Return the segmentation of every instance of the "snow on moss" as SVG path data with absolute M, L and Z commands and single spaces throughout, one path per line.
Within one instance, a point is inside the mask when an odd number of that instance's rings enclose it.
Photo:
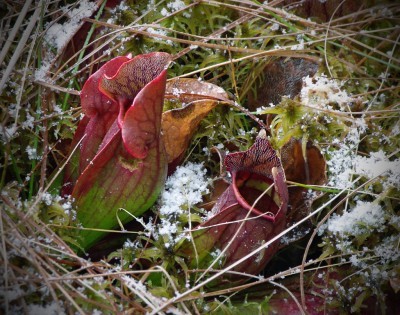
M 174 236 L 179 231 L 179 220 L 176 219 L 181 215 L 188 212 L 192 206 L 202 201 L 203 195 L 209 193 L 208 185 L 209 185 L 206 175 L 206 170 L 203 165 L 190 162 L 183 166 L 179 166 L 175 172 L 169 177 L 167 179 L 164 190 L 161 196 L 161 206 L 160 211 L 161 223 L 158 230 L 159 234 L 167 236 L 169 240 L 173 240 Z
M 28 155 L 28 159 L 31 160 L 40 160 L 42 158 L 41 155 L 38 154 L 37 149 L 28 145 L 25 150 Z
M 166 36 L 168 36 L 168 32 L 165 30 L 156 28 L 156 29 L 152 27 L 149 27 L 145 30 L 151 34 Z M 173 45 L 173 43 L 172 41 L 168 39 L 166 40 L 162 38 L 158 37 L 154 37 L 154 40 L 160 41 L 165 43 L 169 45 Z M 157 24 L 156 26 L 158 26 Z
M 312 77 L 308 76 L 303 79 L 303 85 L 302 89 L 300 93 L 301 99 L 303 104 L 311 107 L 328 109 L 332 110 L 331 103 L 337 103 L 342 111 L 349 103 L 353 101 L 353 98 L 348 95 L 346 91 L 341 90 L 342 84 L 343 83 L 339 83 L 335 80 L 329 79 L 326 75 L 322 74 L 320 76 L 316 76 Z
M 189 162 L 184 166 L 178 167 L 176 171 L 168 178 L 165 185 L 165 189 L 161 197 L 161 201 L 163 205 L 160 210 L 161 215 L 169 215 L 175 213 L 182 213 L 182 207 L 188 207 L 202 201 L 202 196 L 209 192 L 208 187 L 208 182 L 205 176 L 206 175 L 206 171 L 203 165 Z
M 186 4 L 181 0 L 173 0 L 175 1 L 168 2 L 166 6 L 168 8 L 164 8 L 161 10 L 161 14 L 165 17 L 177 11 L 182 10 L 186 7 Z M 192 14 L 188 13 L 192 10 L 190 8 L 189 12 L 186 11 L 183 12 L 183 16 L 187 18 L 190 18 Z
M 373 230 L 380 231 L 384 228 L 385 224 L 385 214 L 382 208 L 379 204 L 372 203 L 370 202 L 358 201 L 355 207 L 349 212 L 345 212 L 341 215 L 334 215 L 329 219 L 327 227 L 329 231 L 336 233 L 356 236 Z
M 390 187 L 400 189 L 400 159 L 390 159 L 382 149 L 376 152 L 370 152 L 368 157 L 357 154 L 358 145 L 367 128 L 365 123 L 361 118 L 353 125 L 344 139 L 337 139 L 333 141 L 332 145 L 338 148 L 334 150 L 327 151 L 327 164 L 329 172 L 329 178 L 328 185 L 341 189 L 352 188 L 352 181 L 358 176 L 362 176 L 368 179 L 379 179 L 384 190 Z
M 380 178 L 383 189 L 394 187 L 400 190 L 400 160 L 398 159 L 391 161 L 382 150 L 375 152 L 371 152 L 369 157 L 361 156 L 354 153 L 354 146 L 344 140 L 339 149 L 329 153 L 329 160 L 326 162 L 330 173 L 328 185 L 341 189 L 351 188 L 351 181 L 355 178 L 354 175 L 361 176 L 371 179 Z
M 49 75 L 52 64 L 47 60 L 43 60 L 41 66 L 35 71 L 34 76 L 35 81 L 42 81 L 51 83 L 53 82 L 48 79 Z
M 34 314 L 49 315 L 61 315 L 66 314 L 60 304 L 59 306 L 57 302 L 53 302 L 53 303 L 42 306 L 43 305 L 34 304 L 28 305 L 27 310 L 27 314 L 36 315 Z
M 371 152 L 369 157 L 358 156 L 354 162 L 355 173 L 359 174 L 371 179 L 381 176 L 387 177 L 382 182 L 384 189 L 388 188 L 388 186 L 393 186 L 400 189 L 400 160 L 398 159 L 391 161 L 389 159 L 381 149 L 377 152 Z
M 329 151 L 328 156 L 327 162 L 327 166 L 329 171 L 329 176 L 328 185 L 341 189 L 351 188 L 352 175 L 353 173 L 353 162 L 356 156 L 355 149 L 360 138 L 360 133 L 357 128 L 352 128 L 344 139 L 336 139 L 332 144 L 339 147 L 337 150 Z

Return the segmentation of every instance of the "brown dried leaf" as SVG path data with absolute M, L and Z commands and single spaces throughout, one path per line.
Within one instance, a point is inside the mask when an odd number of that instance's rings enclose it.
M 287 96 L 293 98 L 300 93 L 302 86 L 302 81 L 304 77 L 313 76 L 318 69 L 318 63 L 311 59 L 299 58 L 285 58 L 281 57 L 268 63 L 263 70 L 263 80 L 258 89 L 256 96 L 251 93 L 249 95 L 248 107 L 252 110 L 254 110 L 262 106 L 268 106 L 271 102 L 275 105 L 278 104 L 283 96 Z
M 202 100 L 206 99 L 211 100 L 228 101 L 229 97 L 227 93 L 220 87 L 210 83 L 201 81 L 191 78 L 177 78 L 167 82 L 165 98 L 168 99 L 177 100 L 183 103 L 189 103 L 193 101 Z
M 201 121 L 220 101 L 225 102 L 229 101 L 228 94 L 221 88 L 213 84 L 189 78 L 178 78 L 167 82 L 165 98 L 173 102 L 180 103 L 182 105 L 187 104 L 185 107 L 174 109 L 164 112 L 162 119 L 162 131 L 170 172 L 180 163 L 192 137 L 197 129 Z
M 323 22 L 327 22 L 332 18 L 336 19 L 348 15 L 354 19 L 354 15 L 351 14 L 358 11 L 365 5 L 365 0 L 342 1 L 344 2 L 334 1 L 306 0 L 299 2 L 296 0 L 286 0 L 280 3 L 283 6 L 291 6 L 295 4 L 294 8 L 295 14 L 300 16 L 304 18 L 315 20 Z
M 302 144 L 302 140 L 292 138 L 281 148 L 281 156 L 285 171 L 286 177 L 288 180 L 301 183 L 315 185 L 320 185 L 324 184 L 326 180 L 325 167 L 325 160 L 317 147 L 313 145 L 311 141 L 308 141 L 305 148 L 306 152 L 306 160 L 304 157 Z
M 281 148 L 281 159 L 285 172 L 287 180 L 303 184 L 318 185 L 323 185 L 327 181 L 326 172 L 326 163 L 324 158 L 317 147 L 313 145 L 311 141 L 309 141 L 305 144 L 304 151 L 302 140 L 292 138 Z M 289 193 L 289 205 L 287 218 L 288 225 L 291 225 L 299 221 L 309 214 L 310 210 L 310 206 L 313 200 L 306 196 L 307 189 L 301 187 L 288 187 Z
M 167 155 L 167 160 L 171 167 L 175 167 L 181 160 L 187 148 L 190 141 L 202 119 L 219 103 L 214 100 L 209 100 L 205 99 L 205 100 L 196 101 L 189 104 L 183 108 L 170 110 L 163 113 L 162 120 L 162 131 L 164 143 Z
M 400 266 L 396 266 L 393 271 L 393 275 L 390 279 L 389 281 L 390 285 L 392 288 L 395 294 L 398 294 L 400 291 Z

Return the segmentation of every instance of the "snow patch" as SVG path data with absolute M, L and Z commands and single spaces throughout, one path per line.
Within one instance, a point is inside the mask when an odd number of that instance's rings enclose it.
M 400 160 L 398 159 L 391 161 L 389 160 L 384 151 L 381 150 L 377 152 L 371 152 L 369 157 L 357 156 L 353 163 L 354 165 L 355 173 L 359 174 L 371 179 L 381 176 L 385 176 L 386 180 L 382 181 L 385 190 L 389 186 L 393 186 L 400 189 Z
M 173 13 L 177 11 L 183 10 L 186 6 L 186 4 L 181 0 L 177 0 L 169 2 L 168 2 L 166 6 L 169 9 L 163 8 L 161 11 L 162 16 L 166 17 Z M 184 17 L 189 18 L 191 17 L 191 15 L 187 10 L 182 12 Z M 189 9 L 190 11 L 192 10 L 190 9 Z
M 66 313 L 62 310 L 62 308 L 56 303 L 58 302 L 54 302 L 52 303 L 44 306 L 35 304 L 28 305 L 28 307 L 27 314 L 31 315 L 35 315 L 39 314 L 44 315 L 62 315 Z
M 179 166 L 173 174 L 169 177 L 167 179 L 164 190 L 160 198 L 161 204 L 160 212 L 161 222 L 158 230 L 159 234 L 166 236 L 174 243 L 174 237 L 180 229 L 178 217 L 185 213 L 187 214 L 192 206 L 202 201 L 203 195 L 209 193 L 208 185 L 209 185 L 206 175 L 206 170 L 203 165 L 190 162 L 183 166 Z
M 49 81 L 48 78 L 50 72 L 51 64 L 51 63 L 45 60 L 43 60 L 40 68 L 36 69 L 34 76 L 35 81 L 42 81 L 47 82 Z M 50 81 L 49 83 L 51 83 Z
M 312 77 L 308 76 L 303 79 L 303 86 L 300 94 L 303 105 L 314 107 L 318 109 L 327 109 L 334 110 L 330 104 L 337 103 L 342 110 L 346 108 L 347 104 L 351 103 L 354 100 L 347 93 L 346 91 L 342 91 L 341 88 L 343 84 L 342 82 L 339 83 L 336 81 L 328 78 L 323 74 L 320 76 L 316 76 Z
M 345 212 L 340 216 L 334 215 L 329 219 L 328 224 L 328 230 L 335 233 L 353 235 L 360 235 L 370 230 L 374 230 L 381 231 L 385 224 L 385 217 L 383 209 L 380 205 L 368 202 L 358 201 L 355 207 L 349 212 Z
M 97 8 L 97 4 L 88 0 L 83 0 L 79 2 L 79 7 L 69 10 L 68 5 L 60 9 L 69 17 L 69 21 L 62 24 L 58 23 L 54 23 L 48 28 L 44 37 L 47 42 L 52 46 L 56 47 L 59 54 L 61 51 L 74 35 L 83 24 L 82 19 L 90 16 L 94 13 Z

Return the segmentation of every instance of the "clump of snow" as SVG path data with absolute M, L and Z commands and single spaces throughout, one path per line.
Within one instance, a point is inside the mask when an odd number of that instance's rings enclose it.
M 348 212 L 344 212 L 341 216 L 334 215 L 328 220 L 328 224 L 327 226 L 328 230 L 335 233 L 351 235 L 357 236 L 371 230 L 382 231 L 385 225 L 385 213 L 380 205 L 369 202 L 358 201 L 356 205 L 352 210 Z
M 0 136 L 3 143 L 4 144 L 8 143 L 9 141 L 18 135 L 17 130 L 18 129 L 16 124 L 12 124 L 11 126 L 7 127 L 2 127 L 2 132 L 0 132 Z
M 41 65 L 40 68 L 36 69 L 35 73 L 34 74 L 34 79 L 37 81 L 41 81 L 48 82 L 48 78 L 51 66 L 51 63 L 46 60 L 43 60 Z
M 68 196 L 62 197 L 58 195 L 53 195 L 49 192 L 45 192 L 41 195 L 41 199 L 43 203 L 47 206 L 51 206 L 63 212 L 66 216 L 64 217 L 60 211 L 61 218 L 58 218 L 62 221 L 67 220 L 76 220 L 76 211 L 73 206 L 73 201 L 71 197 L 72 196 Z
M 369 157 L 357 156 L 354 162 L 355 173 L 359 174 L 371 179 L 380 176 L 385 176 L 386 178 L 382 183 L 385 189 L 389 186 L 393 186 L 400 189 L 400 158 L 393 161 L 389 160 L 384 151 L 381 150 L 377 152 L 371 152 Z
M 353 167 L 353 162 L 356 156 L 356 147 L 360 137 L 360 133 L 357 128 L 352 128 L 347 135 L 343 140 L 336 139 L 333 141 L 333 145 L 337 145 L 340 147 L 336 150 L 330 151 L 328 157 L 327 161 L 327 165 L 329 172 L 329 179 L 327 185 L 335 187 L 341 189 L 351 188 L 352 173 Z
M 183 166 L 181 166 L 167 179 L 164 192 L 161 197 L 161 201 L 163 205 L 160 210 L 161 215 L 168 215 L 172 213 L 182 213 L 182 207 L 189 207 L 202 201 L 202 196 L 209 192 L 208 187 L 208 182 L 205 177 L 206 171 L 203 165 L 190 162 Z
M 40 154 L 39 156 L 37 150 L 37 149 L 33 147 L 29 146 L 27 146 L 25 151 L 26 151 L 28 155 L 28 159 L 31 160 L 40 160 L 41 158 Z
M 179 231 L 179 216 L 185 213 L 189 214 L 189 211 L 192 206 L 202 201 L 203 195 L 209 193 L 208 185 L 209 185 L 206 175 L 206 170 L 202 164 L 199 164 L 190 162 L 183 166 L 179 166 L 175 172 L 167 179 L 164 190 L 160 198 L 161 204 L 160 213 L 161 221 L 158 232 L 162 235 L 167 236 L 173 243 L 174 235 Z
M 311 77 L 309 76 L 303 78 L 303 86 L 300 95 L 302 103 L 305 105 L 317 108 L 327 109 L 334 110 L 330 104 L 337 103 L 342 110 L 345 109 L 346 105 L 352 102 L 353 100 L 346 92 L 341 90 L 343 83 L 339 84 L 336 80 L 328 79 L 326 75 L 322 74 L 323 75 Z
M 172 13 L 173 12 L 184 9 L 186 5 L 185 4 L 182 0 L 174 0 L 176 1 L 169 2 L 167 5 L 167 7 L 171 9 Z
M 62 307 L 55 302 L 52 303 L 44 306 L 36 304 L 34 304 L 28 305 L 27 314 L 31 314 L 33 315 L 37 314 L 46 315 L 61 315 L 65 314 L 65 313 Z
M 177 11 L 182 10 L 186 7 L 186 4 L 181 0 L 173 0 L 175 1 L 168 2 L 166 6 L 168 8 L 163 8 L 160 13 L 165 17 Z M 187 18 L 190 18 L 191 16 L 190 12 L 186 11 L 183 11 L 183 16 Z
M 177 97 L 180 97 L 180 95 L 185 93 L 186 92 L 182 89 L 178 89 L 180 88 L 173 87 L 172 90 L 172 94 Z
M 44 203 L 48 206 L 50 206 L 51 205 L 53 201 L 53 197 L 50 193 L 46 192 L 42 194 L 41 198 Z
M 126 3 L 125 1 L 122 1 L 112 9 L 110 10 L 111 18 L 110 17 L 107 21 L 107 23 L 112 24 L 116 22 L 120 18 L 121 14 L 123 11 L 132 10 Z
M 281 26 L 277 23 L 273 23 L 273 24 L 270 29 L 273 31 L 278 31 L 280 27 Z
M 382 264 L 387 264 L 391 262 L 394 262 L 400 259 L 400 250 L 398 245 L 399 239 L 396 235 L 391 235 L 391 236 L 384 238 L 381 244 L 378 244 L 374 249 L 374 254 L 378 257 L 380 258 Z
M 294 44 L 296 45 L 291 46 L 291 50 L 303 50 L 305 47 L 305 43 L 304 38 L 302 34 L 299 34 L 297 37 L 297 42 L 298 40 L 299 44 Z
M 23 123 L 21 124 L 23 129 L 32 129 L 34 126 L 35 119 L 27 110 L 26 112 L 26 116 L 25 121 L 21 122 Z
M 328 185 L 341 189 L 351 188 L 351 181 L 357 176 L 363 176 L 369 179 L 380 178 L 384 190 L 391 186 L 400 189 L 400 159 L 390 160 L 382 150 L 375 152 L 371 152 L 369 157 L 361 156 L 356 154 L 356 143 L 354 140 L 354 135 L 357 134 L 357 130 L 355 129 L 350 132 L 349 137 L 346 137 L 341 143 L 338 139 L 336 144 L 340 145 L 340 149 L 329 152 L 329 158 L 327 161 L 327 165 L 330 173 Z
M 335 139 L 332 144 L 339 147 L 338 149 L 329 151 L 327 155 L 327 165 L 329 172 L 329 178 L 328 185 L 341 189 L 352 188 L 351 182 L 358 176 L 362 176 L 371 179 L 380 178 L 383 189 L 390 187 L 394 187 L 400 190 L 400 159 L 396 159 L 390 160 L 383 150 L 375 152 L 370 152 L 370 156 L 362 156 L 357 154 L 358 144 L 367 127 L 363 119 L 357 119 L 344 139 Z
M 61 9 L 66 15 L 70 20 L 62 24 L 58 23 L 51 24 L 51 25 L 47 30 L 45 34 L 44 39 L 51 45 L 56 47 L 58 52 L 62 50 L 81 26 L 83 24 L 82 19 L 91 16 L 97 8 L 97 3 L 87 0 L 83 0 L 79 2 L 79 7 L 69 10 L 68 6 L 61 8 Z
M 168 36 L 168 32 L 162 29 L 156 29 L 152 27 L 149 27 L 145 30 L 151 34 L 157 35 Z M 165 40 L 160 37 L 154 37 L 154 39 L 158 41 L 162 41 L 167 44 L 169 45 L 173 45 L 173 42 L 170 40 Z

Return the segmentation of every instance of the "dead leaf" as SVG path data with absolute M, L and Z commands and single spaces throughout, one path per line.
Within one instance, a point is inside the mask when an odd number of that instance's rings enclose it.
M 303 184 L 318 185 L 323 185 L 327 181 L 326 172 L 326 163 L 324 158 L 317 147 L 309 141 L 305 144 L 304 151 L 302 140 L 291 138 L 281 149 L 281 158 L 287 180 Z M 308 189 L 296 186 L 291 186 L 288 188 L 289 192 L 289 202 L 287 220 L 289 226 L 299 221 L 309 214 L 311 204 L 313 199 L 306 195 Z M 301 228 L 305 231 L 307 224 Z
M 388 281 L 390 281 L 390 284 L 392 288 L 395 292 L 397 294 L 400 290 L 400 279 L 398 278 L 392 278 Z
M 352 16 L 352 13 L 356 12 L 362 8 L 366 3 L 362 0 L 344 1 L 339 4 L 339 2 L 333 1 L 307 0 L 299 2 L 296 0 L 285 0 L 280 4 L 283 6 L 293 6 L 295 14 L 307 19 L 317 20 L 318 21 L 327 22 L 332 18 L 336 19 L 347 15 Z
M 221 88 L 213 84 L 189 78 L 180 78 L 172 80 L 167 83 L 165 98 L 172 102 L 179 103 L 182 108 L 177 108 L 164 112 L 162 118 L 162 131 L 169 167 L 170 174 L 182 160 L 185 152 L 190 142 L 200 123 L 204 117 L 221 102 L 229 102 L 228 94 Z
M 288 180 L 305 184 L 320 185 L 324 184 L 326 180 L 325 167 L 325 161 L 318 148 L 309 141 L 307 142 L 305 147 L 306 155 L 306 160 L 304 157 L 302 145 L 302 140 L 292 138 L 281 148 L 281 156 L 285 171 L 286 176 Z
M 204 117 L 207 116 L 210 111 L 217 106 L 218 102 L 214 100 L 199 100 L 201 101 L 196 101 L 189 104 L 183 108 L 170 110 L 164 113 L 162 117 L 162 131 L 165 149 L 166 149 L 168 164 L 172 164 L 175 165 L 179 163 L 183 156 L 193 135 L 196 131 L 198 126 Z
M 288 96 L 289 98 L 293 98 L 300 93 L 302 86 L 302 79 L 305 77 L 314 75 L 318 69 L 318 65 L 314 60 L 302 58 L 286 58 L 282 57 L 268 63 L 263 70 L 263 80 L 258 89 L 256 96 L 249 92 L 249 97 L 248 106 L 251 110 L 255 110 L 259 107 L 263 106 L 267 106 L 271 103 L 275 105 L 278 104 L 283 96 Z
M 193 101 L 206 99 L 208 100 L 229 101 L 229 97 L 225 90 L 218 86 L 210 83 L 191 78 L 177 78 L 167 82 L 165 98 L 168 99 L 178 101 L 182 103 L 189 103 Z

